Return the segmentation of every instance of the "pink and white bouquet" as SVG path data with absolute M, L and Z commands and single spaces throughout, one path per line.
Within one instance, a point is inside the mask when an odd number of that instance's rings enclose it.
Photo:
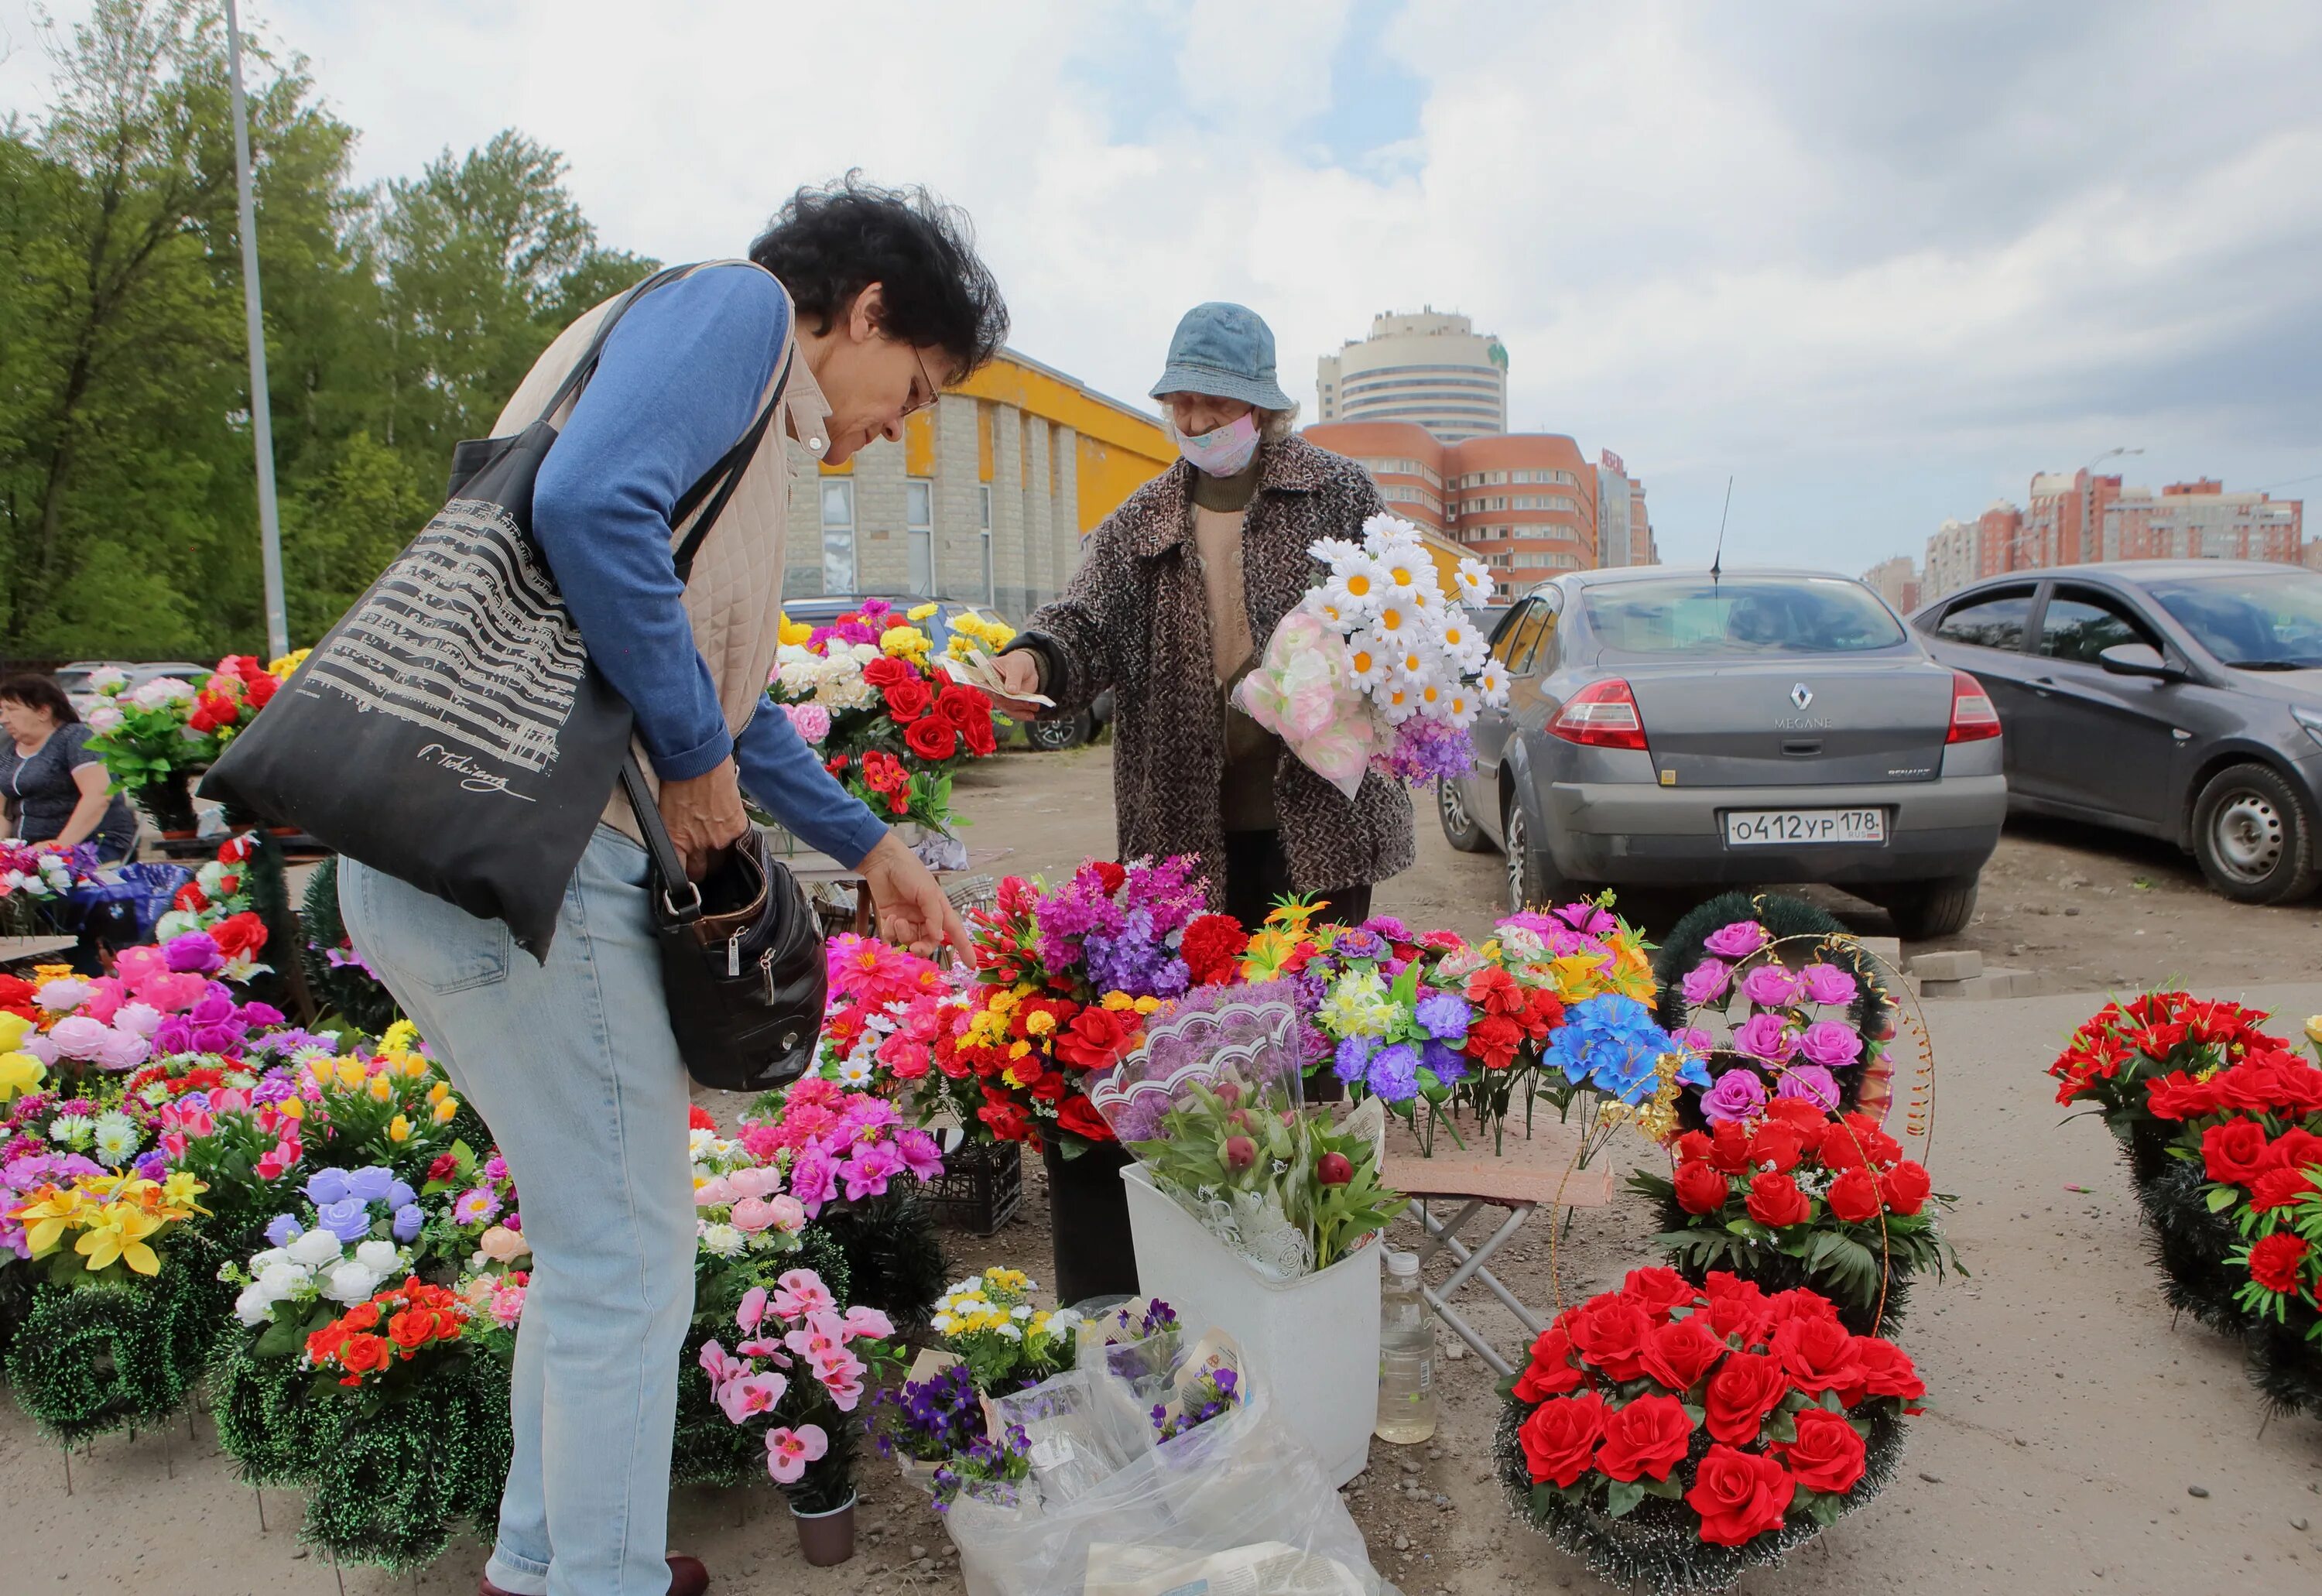
M 851 1205 L 885 1195 L 893 1181 L 907 1177 L 928 1182 L 940 1178 L 945 1168 L 937 1142 L 929 1132 L 906 1124 L 895 1104 L 882 1098 L 846 1090 L 833 1082 L 811 1076 L 794 1083 L 772 1117 L 744 1126 L 740 1140 L 762 1168 L 778 1170 L 788 1181 L 789 1196 L 809 1219 L 840 1200 Z
M 1309 551 L 1328 568 L 1327 579 L 1275 627 L 1261 659 L 1236 688 L 1236 702 L 1261 725 L 1281 736 L 1295 755 L 1351 798 L 1370 770 L 1409 783 L 1462 774 L 1474 763 L 1469 729 L 1481 707 L 1505 704 L 1508 680 L 1465 606 L 1491 593 L 1488 570 L 1473 559 L 1459 561 L 1456 596 L 1444 593 L 1434 562 L 1415 525 L 1385 514 L 1365 522 L 1362 540 L 1321 539 Z
M 715 1269 L 717 1261 L 768 1259 L 797 1251 L 809 1215 L 801 1203 L 787 1192 L 785 1172 L 769 1146 L 763 1155 L 741 1138 L 725 1136 L 709 1116 L 697 1106 L 693 1110 L 690 1135 L 697 1216 L 697 1265 Z

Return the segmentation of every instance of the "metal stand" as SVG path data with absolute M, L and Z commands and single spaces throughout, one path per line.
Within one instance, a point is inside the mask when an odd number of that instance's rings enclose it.
M 1452 1306 L 1449 1300 L 1473 1279 L 1491 1292 L 1535 1338 L 1547 1325 L 1506 1288 L 1486 1265 L 1490 1256 L 1514 1236 L 1539 1206 L 1531 1202 L 1470 1197 L 1448 1222 L 1437 1219 L 1425 1199 L 1419 1203 L 1419 1221 L 1430 1239 L 1417 1250 L 1422 1264 L 1439 1252 L 1449 1252 L 1458 1264 L 1439 1291 L 1422 1283 L 1421 1295 L 1431 1310 L 1502 1379 L 1512 1377 L 1516 1368 Z M 1477 1213 L 1487 1207 L 1506 1208 L 1508 1216 L 1478 1245 L 1470 1249 L 1457 1235 Z

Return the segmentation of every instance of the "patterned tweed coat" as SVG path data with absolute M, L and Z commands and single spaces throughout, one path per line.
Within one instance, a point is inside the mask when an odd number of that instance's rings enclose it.
M 1223 841 L 1220 794 L 1224 762 L 1222 719 L 1212 661 L 1203 577 L 1193 534 L 1192 467 L 1183 460 L 1132 495 L 1090 535 L 1067 590 L 1027 622 L 1027 641 L 1049 659 L 1049 692 L 1063 711 L 1077 711 L 1110 686 L 1116 696 L 1114 780 L 1120 857 L 1200 854 L 1211 879 L 1213 903 L 1223 890 Z M 1322 536 L 1359 537 L 1363 521 L 1386 508 L 1374 484 L 1356 462 L 1294 436 L 1262 444 L 1257 487 L 1243 527 L 1244 587 L 1251 635 L 1260 651 L 1281 618 L 1298 604 L 1324 570 L 1306 551 Z M 1372 772 L 1351 800 L 1284 750 L 1277 759 L 1273 791 L 1292 879 L 1301 891 L 1382 881 L 1409 867 L 1414 857 L 1412 807 L 1405 788 Z

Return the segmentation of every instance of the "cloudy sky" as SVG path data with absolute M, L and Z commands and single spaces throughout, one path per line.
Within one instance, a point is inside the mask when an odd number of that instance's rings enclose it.
M 361 134 L 360 175 L 386 178 L 512 124 L 568 154 L 573 187 L 607 242 L 669 259 L 736 252 L 787 189 L 856 165 L 881 180 L 927 182 L 970 209 L 1015 314 L 1015 345 L 1119 397 L 1143 395 L 1181 310 L 1208 297 L 1247 301 L 1276 328 L 1285 386 L 1311 404 L 1315 360 L 1389 307 L 1459 309 L 1511 350 L 1512 424 L 1617 450 L 1644 480 L 1666 558 L 1705 562 L 1732 474 L 1731 552 L 1860 569 L 2051 470 L 2133 446 L 2132 482 L 2207 475 L 2322 497 L 2322 8 L 2311 4 L 1951 1 L 1941 4 L 1543 4 L 1539 0 L 1019 0 L 855 5 L 578 0 L 244 0 L 244 22 L 309 58 L 321 90 Z M 45 66 L 23 0 L 1 0 L 0 110 L 38 110 Z

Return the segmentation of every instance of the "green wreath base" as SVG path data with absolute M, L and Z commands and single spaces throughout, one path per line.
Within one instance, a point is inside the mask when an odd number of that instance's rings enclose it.
M 489 1538 L 512 1455 L 508 1363 L 498 1354 L 480 1348 L 462 1355 L 446 1355 L 436 1373 L 402 1400 L 365 1415 L 347 1398 L 350 1411 L 341 1433 L 317 1457 L 310 1476 L 302 1541 L 325 1550 L 341 1563 L 366 1563 L 398 1573 L 442 1555 L 456 1521 L 468 1518 Z
M 36 1283 L 30 1309 L 8 1346 L 5 1364 L 15 1400 L 50 1440 L 68 1447 L 114 1431 L 170 1421 L 199 1379 L 228 1309 L 215 1273 L 219 1257 L 209 1242 L 187 1230 L 172 1239 L 159 1273 L 148 1279 L 87 1286 Z
M 235 1327 L 215 1345 L 208 1367 L 207 1397 L 222 1449 L 233 1460 L 242 1481 L 254 1487 L 304 1488 L 315 1478 L 326 1456 L 340 1444 L 352 1414 L 352 1403 L 316 1393 L 314 1371 L 301 1368 L 296 1357 L 257 1357 L 253 1349 L 266 1328 Z

